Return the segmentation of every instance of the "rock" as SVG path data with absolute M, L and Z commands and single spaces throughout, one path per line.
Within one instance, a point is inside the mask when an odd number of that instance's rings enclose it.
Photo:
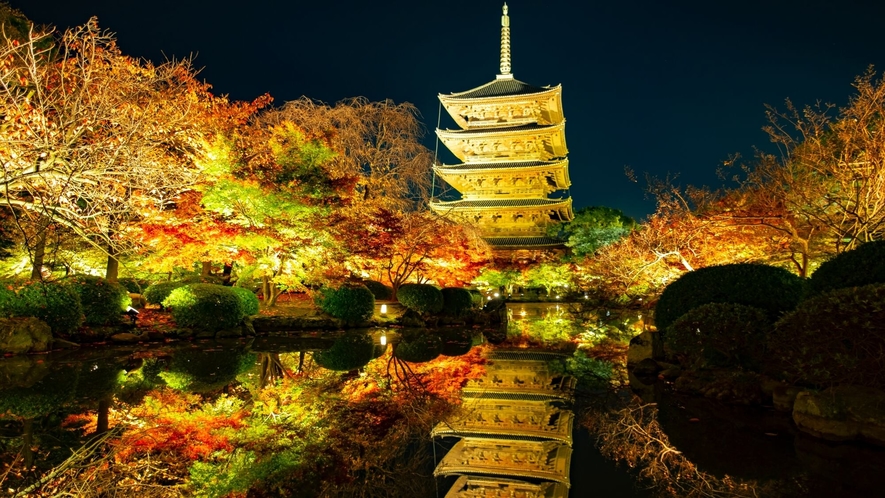
M 204 330 L 199 330 L 199 331 L 194 332 L 193 337 L 198 338 L 215 338 L 216 336 L 216 332 L 212 331 Z
M 646 359 L 652 359 L 652 336 L 653 332 L 647 330 L 636 336 L 631 339 L 627 353 L 627 365 L 637 364 Z
M 660 372 L 659 376 L 666 380 L 673 380 L 681 376 L 683 372 L 681 368 L 677 366 L 672 366 L 665 369 Z
M 0 353 L 11 353 L 16 354 L 49 351 L 53 339 L 49 325 L 41 320 L 31 317 L 15 317 L 11 318 L 0 319 Z
M 224 338 L 243 337 L 243 327 L 239 326 L 236 326 L 231 328 L 227 329 L 220 330 L 215 333 L 215 338 Z M 198 333 L 197 338 L 202 336 Z
M 49 374 L 51 363 L 43 360 L 43 357 L 28 356 L 22 355 L 4 359 L 0 363 L 0 386 L 7 387 L 30 387 Z
M 118 333 L 110 336 L 110 340 L 116 343 L 129 344 L 136 343 L 142 340 L 142 336 L 124 332 L 122 333 Z
M 836 386 L 820 392 L 802 391 L 796 397 L 793 409 L 793 419 L 799 429 L 814 436 L 834 441 L 861 440 L 885 446 L 885 392 L 874 388 L 858 386 Z
M 146 300 L 142 294 L 134 293 L 128 293 L 131 300 L 131 307 L 135 309 L 140 309 L 145 308 L 147 304 Z
M 662 368 L 656 361 L 648 357 L 631 366 L 633 367 L 631 369 L 634 375 L 641 376 L 648 376 L 657 374 Z
M 69 341 L 63 339 L 55 338 L 52 343 L 53 349 L 76 349 L 80 347 L 80 344 Z
M 792 412 L 797 395 L 803 390 L 801 388 L 790 386 L 779 385 L 771 391 L 772 401 L 775 409 L 784 412 Z
M 256 332 L 251 317 L 245 317 L 243 321 L 243 331 L 245 335 L 252 336 L 256 336 Z

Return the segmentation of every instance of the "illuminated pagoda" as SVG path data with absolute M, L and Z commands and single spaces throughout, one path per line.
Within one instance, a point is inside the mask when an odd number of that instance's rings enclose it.
M 572 200 L 568 195 L 554 196 L 570 187 L 560 86 L 536 87 L 515 79 L 511 71 L 510 56 L 510 34 L 508 8 L 505 2 L 502 19 L 500 72 L 494 81 L 467 91 L 439 96 L 441 103 L 461 129 L 455 130 L 436 129 L 437 137 L 462 163 L 453 165 L 435 164 L 433 172 L 461 194 L 461 199 L 452 201 L 433 200 L 429 207 L 438 214 L 451 214 L 477 226 L 485 240 L 496 249 L 543 249 L 563 246 L 560 240 L 545 236 L 549 224 L 573 219 Z

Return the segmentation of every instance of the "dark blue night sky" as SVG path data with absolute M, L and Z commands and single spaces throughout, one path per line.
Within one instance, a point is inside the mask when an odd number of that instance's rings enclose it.
M 516 78 L 535 85 L 562 84 L 575 207 L 606 204 L 640 218 L 653 210 L 652 202 L 644 198 L 642 185 L 628 182 L 623 166 L 660 176 L 679 172 L 679 182 L 720 186 L 715 170 L 733 152 L 751 158 L 754 147 L 770 148 L 764 132 L 764 103 L 780 106 L 787 97 L 804 106 L 818 100 L 844 105 L 851 93 L 851 81 L 871 64 L 885 70 L 885 42 L 880 25 L 885 21 L 885 2 L 873 0 L 726 0 L 715 2 L 651 0 L 592 1 L 510 0 L 513 70 Z M 501 0 L 335 2 L 154 0 L 141 2 L 114 0 L 10 0 L 34 21 L 65 27 L 82 23 L 95 14 L 103 27 L 117 33 L 123 52 L 156 60 L 195 53 L 204 78 L 233 99 L 250 99 L 269 91 L 278 104 L 304 95 L 330 103 L 352 95 L 412 102 L 418 106 L 428 129 L 427 146 L 433 148 L 438 109 L 437 94 L 467 90 L 493 79 L 498 70 Z M 446 115 L 442 127 L 455 127 Z

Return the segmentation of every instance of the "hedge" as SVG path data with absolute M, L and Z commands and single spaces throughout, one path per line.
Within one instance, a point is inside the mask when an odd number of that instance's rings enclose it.
M 152 304 L 161 305 L 172 291 L 187 284 L 187 283 L 180 281 L 175 281 L 171 282 L 161 282 L 150 285 L 144 291 L 143 295 L 147 303 Z
M 78 293 L 71 285 L 55 282 L 42 283 L 38 281 L 29 283 L 17 291 L 17 301 L 13 308 L 13 316 L 32 316 L 40 319 L 47 323 L 54 334 L 73 334 L 84 321 L 83 308 Z
M 245 316 L 252 316 L 257 314 L 260 309 L 260 302 L 256 294 L 250 290 L 240 287 L 230 287 L 230 289 L 237 297 L 239 299 Z
M 764 310 L 772 322 L 782 314 L 795 308 L 802 296 L 804 283 L 801 278 L 784 269 L 760 264 L 740 263 L 702 268 L 685 274 L 665 288 L 655 308 L 655 324 L 659 330 L 665 330 L 678 318 L 692 309 L 708 303 L 731 303 L 751 306 Z
M 377 281 L 371 280 L 367 280 L 362 283 L 371 291 L 374 296 L 375 300 L 391 300 L 393 297 L 393 288 L 382 283 Z
M 196 328 L 212 331 L 216 331 L 231 328 L 239 324 L 244 317 L 244 313 L 241 301 L 229 287 L 213 284 L 190 284 L 185 286 L 174 289 L 162 303 L 165 307 L 170 308 L 175 321 L 179 326 Z
M 371 291 L 364 285 L 345 285 L 337 289 L 326 288 L 321 290 L 317 302 L 322 310 L 332 316 L 348 322 L 356 322 L 369 319 L 373 316 L 375 298 Z
M 885 349 L 885 284 L 872 284 L 867 286 L 839 289 L 813 297 L 801 303 L 798 308 L 778 321 L 768 339 L 768 347 L 770 372 L 788 382 L 823 388 L 834 385 L 858 385 L 885 389 L 885 369 L 881 367 L 882 353 Z
M 885 283 L 885 241 L 875 241 L 865 243 L 853 250 L 842 253 L 825 262 L 812 274 L 808 284 L 809 296 L 819 295 L 824 292 L 837 289 L 862 286 L 877 283 Z
M 398 289 L 396 297 L 399 302 L 408 308 L 420 313 L 437 313 L 443 310 L 444 300 L 442 292 L 434 286 L 427 284 L 418 284 L 411 283 L 404 284 Z
M 86 275 L 74 277 L 66 281 L 78 292 L 83 309 L 86 324 L 96 326 L 117 324 L 121 321 L 122 315 L 131 304 L 129 293 L 125 287 L 115 282 L 110 282 L 101 277 Z
M 469 290 L 455 287 L 447 287 L 440 290 L 443 297 L 443 313 L 448 316 L 458 317 L 469 314 L 473 307 L 473 299 Z
M 764 342 L 772 325 L 764 310 L 748 306 L 730 303 L 709 303 L 693 309 L 679 318 L 667 329 L 664 335 L 665 341 L 673 353 L 683 358 L 684 364 L 696 368 L 725 367 L 736 367 L 751 370 L 758 370 L 763 360 Z

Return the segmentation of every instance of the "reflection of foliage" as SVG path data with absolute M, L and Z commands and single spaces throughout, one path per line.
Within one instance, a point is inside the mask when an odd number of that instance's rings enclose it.
M 44 415 L 70 401 L 75 391 L 77 383 L 77 370 L 73 368 L 57 368 L 34 384 L 28 387 L 7 387 L 0 390 L 0 414 L 7 413 L 17 417 L 26 418 L 32 418 Z
M 447 287 L 440 290 L 443 296 L 443 314 L 456 317 L 468 314 L 473 307 L 473 299 L 469 291 L 466 289 L 454 287 Z
M 466 354 L 473 346 L 473 339 L 469 331 L 465 330 L 451 330 L 441 332 L 440 336 L 442 340 L 441 354 L 445 356 L 460 356 Z
M 223 330 L 236 326 L 244 318 L 244 311 L 240 300 L 229 287 L 213 284 L 190 284 L 173 290 L 163 302 L 164 306 L 171 309 L 173 317 L 179 326 L 199 328 L 209 330 Z
M 512 338 L 521 338 L 532 343 L 547 344 L 553 345 L 558 343 L 571 342 L 581 331 L 578 324 L 568 315 L 553 313 L 546 317 L 535 320 L 513 320 L 508 323 L 508 335 Z
M 168 371 L 161 372 L 159 376 L 171 387 L 178 390 L 193 392 L 211 392 L 222 388 L 235 381 L 236 376 L 254 365 L 256 360 L 255 354 L 237 350 L 216 350 L 206 351 L 194 349 L 176 351 L 169 365 Z
M 642 404 L 636 399 L 626 402 L 621 397 L 616 406 L 592 407 L 585 415 L 583 423 L 597 438 L 597 443 L 603 455 L 633 468 L 639 469 L 639 476 L 652 484 L 661 496 L 686 498 L 715 497 L 742 497 L 775 496 L 786 493 L 777 487 L 777 483 L 760 483 L 756 481 L 736 479 L 728 476 L 720 478 L 702 471 L 671 444 L 657 419 L 657 407 L 653 404 Z
M 345 371 L 355 370 L 364 366 L 373 358 L 374 347 L 372 339 L 368 334 L 357 332 L 355 333 L 348 333 L 337 339 L 330 349 L 313 354 L 313 357 L 317 364 L 330 370 Z
M 578 379 L 579 385 L 584 388 L 604 388 L 610 386 L 614 376 L 614 367 L 612 362 L 595 358 L 590 356 L 585 352 L 581 350 L 576 350 L 572 356 L 567 358 L 565 362 L 566 371 L 571 375 Z
M 665 341 L 674 353 L 684 358 L 687 365 L 694 367 L 736 367 L 754 370 L 761 366 L 764 341 L 771 325 L 764 311 L 750 306 L 728 303 L 710 303 L 693 309 L 680 317 L 666 330 Z
M 371 318 L 374 312 L 374 295 L 365 285 L 344 285 L 337 289 L 322 288 L 317 300 L 319 305 L 322 310 L 336 318 L 349 322 L 355 322 Z
M 85 405 L 94 404 L 114 393 L 120 385 L 123 369 L 121 365 L 112 360 L 103 359 L 83 363 L 81 366 L 75 396 L 75 402 Z
M 667 286 L 655 307 L 655 321 L 659 330 L 665 330 L 678 318 L 690 310 L 704 304 L 716 302 L 734 303 L 757 307 L 766 311 L 771 320 L 776 320 L 779 315 L 796 307 L 802 295 L 803 289 L 803 279 L 781 268 L 757 264 L 730 264 L 703 268 L 685 274 L 677 280 Z
M 874 284 L 861 287 L 841 289 L 825 293 L 802 302 L 796 309 L 778 321 L 768 340 L 769 360 L 766 365 L 772 373 L 792 382 L 821 387 L 840 384 L 863 385 L 881 389 L 885 387 L 885 371 L 882 352 L 885 348 L 885 284 Z
M 404 334 L 400 341 L 395 345 L 393 353 L 396 358 L 412 363 L 422 363 L 430 361 L 434 359 L 440 355 L 443 344 L 439 335 L 425 332 Z
M 121 383 L 117 398 L 126 403 L 131 404 L 136 404 L 140 402 L 143 396 L 154 389 L 166 383 L 160 375 L 164 364 L 159 360 L 155 358 L 145 358 L 141 367 L 136 370 L 129 372 L 124 378 Z
M 874 241 L 862 244 L 853 250 L 841 253 L 832 259 L 821 264 L 819 268 L 814 272 L 809 280 L 809 291 L 813 294 L 819 294 L 831 290 L 850 287 L 856 287 L 876 283 L 885 283 L 885 241 Z
M 99 325 L 114 324 L 121 321 L 122 314 L 132 302 L 125 287 L 115 282 L 111 282 L 99 277 L 84 275 L 74 277 L 68 281 L 77 292 L 80 298 L 87 325 Z

